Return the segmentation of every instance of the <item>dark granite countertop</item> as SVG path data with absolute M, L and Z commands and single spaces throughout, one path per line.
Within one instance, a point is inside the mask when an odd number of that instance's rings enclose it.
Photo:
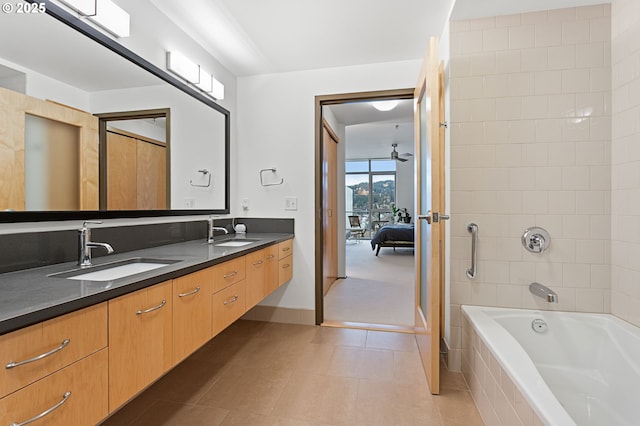
M 222 247 L 215 244 L 226 241 L 243 237 L 218 238 L 214 244 L 207 244 L 203 239 L 104 256 L 94 260 L 94 267 L 134 258 L 142 258 L 175 261 L 167 266 L 110 281 L 100 281 L 78 280 L 51 276 L 80 268 L 73 262 L 0 274 L 0 335 L 83 308 L 174 278 L 230 260 L 273 244 L 293 238 L 293 234 L 279 233 L 248 233 L 243 238 L 256 240 L 250 244 L 239 247 Z M 92 268 L 85 268 L 82 272 L 90 272 Z

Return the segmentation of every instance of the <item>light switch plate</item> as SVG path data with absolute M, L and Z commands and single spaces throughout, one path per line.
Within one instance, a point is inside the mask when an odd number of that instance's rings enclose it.
M 285 210 L 297 210 L 297 197 L 293 196 L 286 196 L 285 199 Z

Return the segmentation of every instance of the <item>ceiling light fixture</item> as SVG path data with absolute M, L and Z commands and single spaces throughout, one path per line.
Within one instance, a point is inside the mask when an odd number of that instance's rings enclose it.
M 178 51 L 173 51 L 171 52 L 167 52 L 167 69 L 187 81 L 192 84 L 198 84 L 200 81 L 200 67 Z
M 66 5 L 75 11 L 81 16 L 87 18 L 116 37 L 128 37 L 130 34 L 130 15 L 124 10 L 110 0 L 60 0 L 60 2 Z
M 167 52 L 167 69 L 196 87 L 207 95 L 217 100 L 224 100 L 224 85 L 220 82 L 211 74 L 207 72 L 199 65 L 195 63 L 178 51 Z
M 387 100 L 383 101 L 378 101 L 372 102 L 373 107 L 378 110 L 381 111 L 389 111 L 395 108 L 398 104 L 398 100 Z

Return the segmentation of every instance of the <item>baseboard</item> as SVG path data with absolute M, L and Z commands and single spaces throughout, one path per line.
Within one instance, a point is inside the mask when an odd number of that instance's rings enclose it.
M 288 308 L 257 305 L 243 315 L 242 319 L 249 320 L 271 322 L 296 324 L 309 325 L 315 325 L 315 311 L 313 310 Z

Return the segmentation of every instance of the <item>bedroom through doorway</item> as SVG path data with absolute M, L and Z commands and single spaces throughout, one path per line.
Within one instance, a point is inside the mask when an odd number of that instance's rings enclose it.
M 414 188 L 414 131 L 412 98 L 403 97 L 383 99 L 385 100 L 355 100 L 322 106 L 323 118 L 340 138 L 338 158 L 337 200 L 338 232 L 338 276 L 323 296 L 323 324 L 374 329 L 412 330 L 414 322 L 415 292 L 415 269 L 413 244 Z M 400 228 L 401 234 L 392 234 L 399 241 L 385 241 L 391 228 Z

